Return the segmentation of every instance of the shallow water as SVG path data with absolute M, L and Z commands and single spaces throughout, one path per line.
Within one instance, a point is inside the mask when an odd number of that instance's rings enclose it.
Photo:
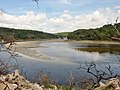
M 120 58 L 120 45 L 109 45 L 95 44 L 79 43 L 61 42 L 49 42 L 45 43 L 41 43 L 40 46 L 45 46 L 43 47 L 36 47 L 31 49 L 33 49 L 52 58 L 52 60 L 37 60 L 26 57 L 17 57 L 17 60 L 19 64 L 22 69 L 22 72 L 26 72 L 25 73 L 29 80 L 33 80 L 36 75 L 38 71 L 42 70 L 50 75 L 50 77 L 54 79 L 59 83 L 65 84 L 69 77 L 71 72 L 76 77 L 82 76 L 83 78 L 86 74 L 86 71 L 81 69 L 78 69 L 80 65 L 84 65 L 86 63 L 90 63 L 93 61 L 95 62 L 99 69 L 106 71 L 107 71 L 105 67 L 109 65 L 107 64 L 111 65 L 111 67 L 114 73 L 120 73 L 119 67 L 120 65 L 119 59 L 117 58 Z M 0 57 L 4 57 L 4 55 L 0 54 Z M 88 74 L 87 76 L 89 76 Z

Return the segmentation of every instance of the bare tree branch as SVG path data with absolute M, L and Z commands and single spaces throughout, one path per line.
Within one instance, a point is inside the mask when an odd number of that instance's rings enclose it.
M 79 69 L 83 69 L 87 71 L 87 73 L 91 74 L 94 78 L 93 80 L 93 84 L 90 89 L 93 89 L 99 86 L 100 86 L 100 82 L 103 80 L 106 80 L 117 77 L 118 75 L 117 74 L 113 74 L 112 69 L 111 71 L 111 67 L 108 63 L 108 66 L 104 68 L 106 68 L 108 72 L 102 71 L 104 70 L 99 70 L 96 65 L 95 62 L 91 62 L 90 64 L 85 63 L 85 66 L 82 67 L 82 65 L 80 65 Z
M 38 6 L 39 2 L 38 4 L 39 0 L 32 0 L 32 1 L 36 2 L 38 8 L 39 10 L 39 4 Z
M 116 30 L 117 35 L 118 33 L 119 38 L 112 37 L 110 38 L 120 40 L 120 33 L 116 26 L 116 25 L 118 21 L 119 17 L 117 17 L 114 24 L 113 25 L 111 24 L 114 29 L 115 30 Z M 108 21 L 107 23 L 109 24 Z

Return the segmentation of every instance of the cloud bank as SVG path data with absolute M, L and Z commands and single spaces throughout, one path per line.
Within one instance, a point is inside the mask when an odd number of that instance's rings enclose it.
M 17 28 L 22 29 L 32 29 L 40 31 L 48 32 L 52 33 L 61 32 L 68 32 L 73 31 L 80 28 L 81 29 L 85 28 L 85 29 L 89 28 L 93 28 L 100 27 L 106 24 L 108 23 L 106 22 L 113 23 L 114 23 L 116 18 L 120 16 L 120 10 L 118 9 L 115 9 L 108 8 L 104 9 L 99 9 L 91 13 L 87 14 L 83 14 L 74 16 L 69 14 L 69 11 L 65 10 L 62 14 L 57 17 L 54 17 L 50 18 L 44 13 L 35 14 L 33 11 L 26 12 L 26 14 L 24 15 L 15 16 L 17 15 L 11 15 L 2 11 L 0 11 L 0 26 L 3 27 Z M 120 17 L 118 21 L 119 23 L 120 21 Z M 66 1 L 68 0 L 64 0 L 62 1 Z M 116 7 L 118 8 L 118 6 Z

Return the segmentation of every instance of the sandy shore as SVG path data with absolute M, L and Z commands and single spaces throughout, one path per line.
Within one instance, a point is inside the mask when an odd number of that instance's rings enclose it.
M 108 41 L 97 41 L 87 40 L 75 41 L 73 40 L 72 42 L 71 40 L 67 42 L 74 43 L 86 43 L 91 44 L 89 43 L 94 44 L 113 44 L 120 45 L 120 42 Z
M 45 46 L 40 46 L 40 43 L 42 43 L 42 41 L 26 41 L 24 42 L 15 42 L 15 44 L 12 48 L 13 51 L 20 53 L 35 59 L 46 60 L 51 60 L 51 58 L 41 53 L 36 51 L 36 50 L 33 49 L 36 48 L 41 48 Z

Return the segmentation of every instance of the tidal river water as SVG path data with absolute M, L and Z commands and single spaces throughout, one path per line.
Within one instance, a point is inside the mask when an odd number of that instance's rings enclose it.
M 72 73 L 74 77 L 81 77 L 88 76 L 89 78 L 89 74 L 87 74 L 85 70 L 79 69 L 80 66 L 86 67 L 85 63 L 90 64 L 88 63 L 95 62 L 98 69 L 101 70 L 108 72 L 106 68 L 109 64 L 111 67 L 111 69 L 113 73 L 120 73 L 120 44 L 114 45 L 116 44 L 92 44 L 86 43 L 68 42 L 46 42 L 42 43 L 39 43 L 41 44 L 39 45 L 43 47 L 37 47 L 31 49 L 33 49 L 40 53 L 41 53 L 51 58 L 49 59 L 51 60 L 40 60 L 42 61 L 36 60 L 19 60 L 22 57 L 18 57 L 18 62 L 19 62 L 22 68 L 23 72 L 25 72 L 29 80 L 35 79 L 34 78 L 38 71 L 42 71 L 41 70 L 46 73 L 57 82 L 60 83 L 65 84 L 69 78 L 71 73 Z

